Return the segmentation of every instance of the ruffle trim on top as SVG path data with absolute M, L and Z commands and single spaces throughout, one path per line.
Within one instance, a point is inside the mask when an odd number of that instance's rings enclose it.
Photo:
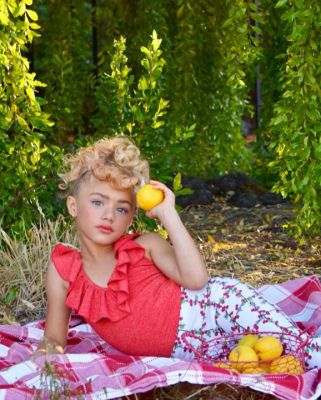
M 128 269 L 131 264 L 135 264 L 141 260 L 145 254 L 145 249 L 132 240 L 139 234 L 131 234 L 121 237 L 114 245 L 115 255 L 117 263 L 106 287 L 101 287 L 92 282 L 83 269 L 81 256 L 79 251 L 66 245 L 60 243 L 55 246 L 51 256 L 53 262 L 58 272 L 63 279 L 69 282 L 66 300 L 66 305 L 74 310 L 89 322 L 96 322 L 102 319 L 107 319 L 111 321 L 117 321 L 122 319 L 128 315 L 131 311 L 129 302 Z

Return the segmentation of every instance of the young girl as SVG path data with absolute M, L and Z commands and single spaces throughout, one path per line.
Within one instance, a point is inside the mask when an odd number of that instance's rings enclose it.
M 81 149 L 72 157 L 67 160 L 67 170 L 62 176 L 64 189 L 68 189 L 67 206 L 69 213 L 75 221 L 79 235 L 80 250 L 59 242 L 53 250 L 47 274 L 46 292 L 48 304 L 44 338 L 35 355 L 65 352 L 70 315 L 72 310 L 81 315 L 100 337 L 121 351 L 132 355 L 192 358 L 193 354 L 186 349 L 181 337 L 184 332 L 189 331 L 196 333 L 206 339 L 229 332 L 243 332 L 247 330 L 286 332 L 299 336 L 300 330 L 281 311 L 258 295 L 254 288 L 232 278 L 215 278 L 209 279 L 203 259 L 175 209 L 175 196 L 169 188 L 157 181 L 150 181 L 154 187 L 163 190 L 164 201 L 147 213 L 148 217 L 158 219 L 169 234 L 170 243 L 154 232 L 141 235 L 127 233 L 136 211 L 135 193 L 140 186 L 149 181 L 149 169 L 147 162 L 141 159 L 139 149 L 127 139 L 120 137 L 101 140 L 89 147 Z M 317 345 L 317 338 L 306 347 L 309 367 L 321 366 L 321 358 Z

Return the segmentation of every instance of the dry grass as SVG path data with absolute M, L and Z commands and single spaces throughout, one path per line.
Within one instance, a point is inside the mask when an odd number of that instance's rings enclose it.
M 77 239 L 71 228 L 67 228 L 66 221 L 61 217 L 54 222 L 50 221 L 45 221 L 39 226 L 34 226 L 28 231 L 26 231 L 24 239 L 19 240 L 8 236 L 4 230 L 0 228 L 0 323 L 23 323 L 29 320 L 43 316 L 45 304 L 44 290 L 45 284 L 45 275 L 51 250 L 54 244 L 61 241 L 73 244 Z

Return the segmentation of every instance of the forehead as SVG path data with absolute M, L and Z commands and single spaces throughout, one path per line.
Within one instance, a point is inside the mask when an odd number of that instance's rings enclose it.
M 106 197 L 112 198 L 116 200 L 123 201 L 121 200 L 133 202 L 134 198 L 134 194 L 132 189 L 117 189 L 108 182 L 100 180 L 95 177 L 91 175 L 89 178 L 82 182 L 79 188 L 79 195 L 84 194 L 88 195 L 93 194 L 99 194 Z

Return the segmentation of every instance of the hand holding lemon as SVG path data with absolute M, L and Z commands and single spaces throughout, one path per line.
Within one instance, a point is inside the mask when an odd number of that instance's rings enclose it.
M 149 211 L 156 206 L 162 202 L 164 198 L 164 194 L 162 190 L 160 189 L 155 188 L 154 186 L 150 184 L 146 184 L 139 189 L 136 195 L 136 197 L 137 205 L 142 209 L 146 211 Z
M 158 181 L 154 180 L 150 180 L 150 182 L 139 189 L 136 194 L 136 198 L 137 206 L 146 212 L 146 216 L 150 218 L 154 218 L 158 220 L 164 227 L 167 231 L 168 225 L 172 223 L 174 216 L 177 212 L 175 208 L 175 195 L 171 189 L 164 184 Z

